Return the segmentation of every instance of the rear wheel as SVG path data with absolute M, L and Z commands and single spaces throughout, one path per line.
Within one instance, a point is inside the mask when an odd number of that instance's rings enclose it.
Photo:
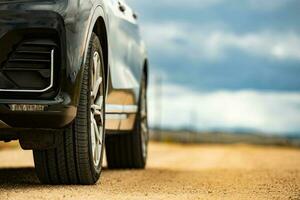
M 147 106 L 146 81 L 145 77 L 143 77 L 141 85 L 139 104 L 139 109 L 136 117 L 135 126 L 134 130 L 130 132 L 119 132 L 106 135 L 106 153 L 108 168 L 145 168 L 147 159 L 147 153 L 149 137 L 147 117 Z
M 56 148 L 47 150 L 34 150 L 33 152 L 36 172 L 41 182 L 48 184 L 93 184 L 99 179 L 102 167 L 102 163 L 105 133 L 104 121 L 105 105 L 104 91 L 105 91 L 104 83 L 103 56 L 100 42 L 97 36 L 93 34 L 90 41 L 88 51 L 87 61 L 85 65 L 79 104 L 76 117 L 72 124 L 61 132 L 56 134 Z

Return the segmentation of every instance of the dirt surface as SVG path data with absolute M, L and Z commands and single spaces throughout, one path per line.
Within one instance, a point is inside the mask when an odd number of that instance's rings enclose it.
M 244 145 L 182 145 L 151 143 L 148 166 L 146 170 L 104 170 L 100 181 L 95 186 L 54 186 L 40 185 L 36 177 L 33 166 L 31 151 L 22 151 L 18 149 L 4 149 L 0 151 L 0 200 L 12 199 L 16 200 L 21 199 L 35 200 L 52 199 L 58 200 L 63 199 L 80 199 L 84 200 L 93 199 L 97 200 L 110 199 L 176 199 L 180 200 L 199 199 L 300 199 L 300 150 L 276 147 L 264 147 Z

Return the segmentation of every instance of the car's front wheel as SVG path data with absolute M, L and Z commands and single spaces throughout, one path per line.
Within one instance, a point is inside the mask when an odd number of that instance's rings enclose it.
M 103 56 L 99 38 L 93 33 L 88 48 L 87 60 L 85 65 L 80 96 L 80 101 L 77 110 L 77 116 L 70 126 L 66 127 L 62 132 L 56 134 L 56 148 L 47 150 L 35 150 L 33 151 L 36 170 L 37 175 L 42 183 L 51 184 L 94 184 L 99 179 L 101 171 L 104 146 L 105 130 L 104 122 L 105 120 L 105 104 L 104 67 Z

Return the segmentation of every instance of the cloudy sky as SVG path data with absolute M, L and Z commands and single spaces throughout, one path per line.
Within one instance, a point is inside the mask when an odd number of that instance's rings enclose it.
M 139 13 L 142 33 L 148 47 L 151 66 L 150 116 L 151 125 L 177 128 L 185 126 L 191 126 L 200 130 L 220 130 L 243 129 L 278 134 L 300 133 L 300 0 L 274 0 L 270 1 L 252 0 L 135 0 L 127 0 L 128 4 Z M 162 88 L 158 87 L 161 80 Z

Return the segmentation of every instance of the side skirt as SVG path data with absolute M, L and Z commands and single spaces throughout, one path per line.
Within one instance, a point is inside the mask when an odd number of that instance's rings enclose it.
M 136 116 L 138 110 L 138 106 L 136 105 L 120 105 L 110 104 L 106 104 L 106 128 L 108 135 L 112 131 L 128 131 L 133 130 Z

